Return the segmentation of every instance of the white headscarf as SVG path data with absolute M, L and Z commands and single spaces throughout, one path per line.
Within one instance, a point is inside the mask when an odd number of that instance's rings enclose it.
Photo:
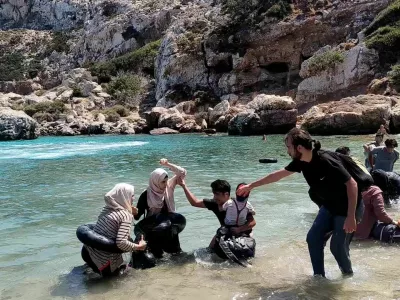
M 134 195 L 134 186 L 124 183 L 120 183 L 115 185 L 113 189 L 106 193 L 104 199 L 105 199 L 106 207 L 107 207 L 114 210 L 126 210 L 132 213 L 132 198 Z
M 166 203 L 169 211 L 175 211 L 175 206 L 173 196 L 173 190 L 169 185 L 167 181 L 166 189 L 160 189 L 161 182 L 169 175 L 165 170 L 161 168 L 157 168 L 151 173 L 149 181 L 149 185 L 147 189 L 147 200 L 150 211 L 156 210 L 160 210 L 164 205 L 164 200 Z

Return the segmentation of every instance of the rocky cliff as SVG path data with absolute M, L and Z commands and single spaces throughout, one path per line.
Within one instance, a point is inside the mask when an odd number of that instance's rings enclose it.
M 339 100 L 346 113 L 362 113 L 365 102 L 345 97 L 362 95 L 368 92 L 386 94 L 394 101 L 400 69 L 388 70 L 399 58 L 397 43 L 400 39 L 397 29 L 400 14 L 399 1 L 383 0 L 340 1 L 336 0 L 255 0 L 250 2 L 234 0 L 141 0 L 69 0 L 1 0 L 0 6 L 0 106 L 15 110 L 23 110 L 40 124 L 36 133 L 43 134 L 68 135 L 94 133 L 131 133 L 146 132 L 157 127 L 166 127 L 183 132 L 197 132 L 210 128 L 235 134 L 281 133 L 303 121 L 306 128 L 326 128 L 312 125 L 320 119 L 310 119 L 309 114 L 301 115 L 309 109 L 319 110 L 319 114 L 330 115 L 332 108 L 312 106 Z M 382 121 L 389 123 L 396 118 L 394 103 Z M 373 130 L 361 124 L 359 133 Z M 336 133 L 336 125 L 326 132 Z M 342 131 L 340 133 L 357 133 L 357 130 Z

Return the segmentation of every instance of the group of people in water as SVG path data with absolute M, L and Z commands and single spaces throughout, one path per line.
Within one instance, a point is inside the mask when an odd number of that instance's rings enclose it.
M 386 213 L 385 206 L 400 195 L 400 176 L 392 170 L 394 163 L 399 157 L 396 141 L 388 138 L 382 146 L 383 136 L 380 130 L 376 135 L 375 142 L 364 145 L 366 157 L 365 166 L 350 154 L 350 148 L 340 147 L 335 152 L 321 149 L 321 144 L 312 138 L 308 132 L 298 128 L 292 128 L 285 137 L 287 152 L 292 160 L 286 167 L 249 184 L 241 183 L 236 188 L 235 197 L 231 197 L 231 186 L 227 181 L 219 179 L 211 183 L 213 199 L 199 199 L 190 190 L 185 181 L 187 171 L 183 168 L 173 164 L 166 159 L 161 159 L 160 164 L 173 172 L 172 178 L 163 168 L 157 168 L 151 173 L 148 187 L 140 196 L 134 207 L 134 186 L 123 183 L 118 184 L 105 195 L 105 205 L 95 225 L 85 230 L 91 234 L 81 238 L 77 231 L 78 237 L 83 243 L 82 258 L 95 272 L 105 276 L 118 273 L 126 269 L 128 265 L 144 268 L 155 266 L 155 259 L 166 253 L 176 254 L 181 253 L 179 234 L 184 228 L 186 223 L 185 217 L 176 212 L 174 193 L 176 186 L 181 186 L 189 203 L 194 207 L 207 209 L 213 212 L 220 222 L 221 227 L 210 242 L 209 249 L 222 258 L 228 258 L 244 266 L 248 265 L 247 259 L 255 256 L 255 242 L 252 232 L 255 225 L 255 210 L 248 200 L 251 191 L 255 188 L 276 182 L 295 173 L 302 173 L 309 187 L 309 197 L 319 206 L 319 212 L 307 235 L 307 242 L 314 275 L 325 276 L 324 259 L 324 248 L 330 237 L 330 249 L 344 275 L 353 274 L 350 256 L 350 244 L 354 236 L 360 239 L 372 238 L 386 242 L 400 242 L 400 222 L 393 219 Z M 143 217 L 134 227 L 135 239 L 130 238 L 133 219 L 138 220 Z M 114 251 L 101 245 L 115 243 Z M 133 253 L 129 263 L 124 257 L 124 253 Z

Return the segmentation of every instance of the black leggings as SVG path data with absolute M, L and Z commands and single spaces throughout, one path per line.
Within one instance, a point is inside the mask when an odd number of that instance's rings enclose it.
M 186 222 L 185 217 L 177 213 L 171 213 L 167 214 L 159 214 L 144 219 L 135 225 L 135 235 L 144 234 L 145 238 L 148 243 L 148 246 L 151 252 L 157 257 L 162 256 L 163 251 L 170 253 L 177 253 L 181 251 L 180 243 L 178 234 L 184 229 Z
M 108 266 L 104 269 L 101 271 L 98 269 L 96 265 L 91 258 L 89 253 L 85 246 L 83 246 L 81 252 L 82 259 L 83 259 L 94 272 L 99 274 L 105 277 L 113 275 L 116 273 L 118 273 L 118 271 L 117 271 L 113 273 L 111 271 L 110 266 Z

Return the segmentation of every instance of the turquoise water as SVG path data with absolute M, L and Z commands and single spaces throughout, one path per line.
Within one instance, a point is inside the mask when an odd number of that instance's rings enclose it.
M 137 198 L 146 185 L 150 172 L 158 166 L 158 160 L 163 157 L 188 169 L 187 184 L 198 198 L 213 196 L 208 185 L 217 178 L 227 179 L 233 187 L 243 181 L 251 181 L 286 165 L 289 161 L 281 136 L 269 136 L 266 143 L 259 137 L 240 137 L 193 135 L 151 136 L 139 135 L 133 136 L 61 137 L 40 138 L 35 141 L 0 142 L 0 299 L 201 299 L 349 299 L 389 299 L 400 298 L 400 269 L 399 248 L 372 242 L 351 244 L 355 277 L 343 280 L 328 247 L 326 257 L 327 281 L 311 279 L 312 272 L 305 237 L 317 211 L 316 207 L 307 197 L 307 187 L 301 175 L 295 175 L 278 183 L 253 191 L 251 201 L 257 212 L 255 234 L 257 241 L 257 255 L 252 269 L 244 269 L 225 263 L 216 263 L 204 250 L 219 225 L 211 211 L 190 207 L 180 187 L 176 189 L 177 210 L 187 217 L 187 226 L 181 235 L 181 245 L 187 256 L 166 259 L 158 268 L 142 271 L 133 271 L 125 277 L 112 281 L 97 280 L 82 274 L 80 252 L 81 245 L 75 236 L 75 230 L 81 224 L 95 221 L 103 203 L 103 195 L 118 182 L 126 182 L 135 185 Z M 343 145 L 350 146 L 353 154 L 362 159 L 362 144 L 372 137 L 360 136 L 356 137 L 326 137 L 321 139 L 323 146 L 333 149 Z M 278 157 L 278 164 L 259 164 L 258 158 Z M 399 207 L 392 207 L 389 211 L 399 217 Z

